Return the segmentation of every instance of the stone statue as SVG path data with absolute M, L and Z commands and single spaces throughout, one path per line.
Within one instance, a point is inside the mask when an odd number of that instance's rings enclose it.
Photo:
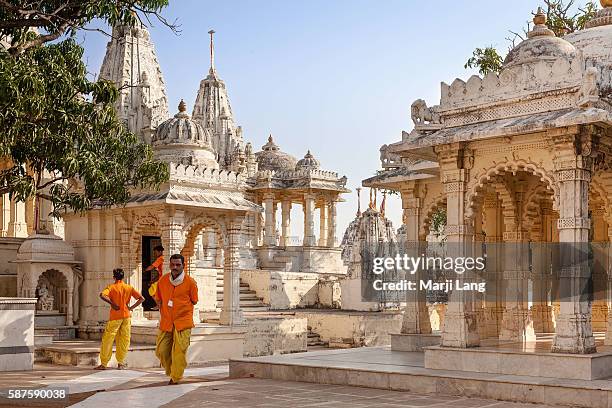
M 440 115 L 431 108 L 427 107 L 426 102 L 422 99 L 417 99 L 411 106 L 411 117 L 415 126 L 430 124 L 440 124 Z
M 599 99 L 599 89 L 597 84 L 598 76 L 598 69 L 594 67 L 590 67 L 586 69 L 583 79 L 583 82 L 580 90 L 579 97 L 579 101 L 578 105 L 581 107 L 588 107 L 590 106 Z
M 401 162 L 401 158 L 397 154 L 389 152 L 388 145 L 385 144 L 380 147 L 380 157 L 381 163 L 383 168 L 399 167 Z
M 37 310 L 45 311 L 49 311 L 53 310 L 54 302 L 54 296 L 50 292 L 48 288 L 46 283 L 42 283 L 38 289 L 38 293 Z

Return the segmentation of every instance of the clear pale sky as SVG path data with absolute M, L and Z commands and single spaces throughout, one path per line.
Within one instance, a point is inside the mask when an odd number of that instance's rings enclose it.
M 471 0 L 456 1 L 372 0 L 314 0 L 302 1 L 268 0 L 263 1 L 245 0 L 206 1 L 198 0 L 170 0 L 170 6 L 162 13 L 170 20 L 178 19 L 181 32 L 176 35 L 156 21 L 150 29 L 167 87 L 171 115 L 176 113 L 178 102 L 184 97 L 191 112 L 200 80 L 206 76 L 209 65 L 208 30 L 215 29 L 215 63 L 218 73 L 226 83 L 236 122 L 243 127 L 243 135 L 258 151 L 271 132 L 282 149 L 300 159 L 309 148 L 325 169 L 337 171 L 349 179 L 347 186 L 353 191 L 338 208 L 338 234 L 340 238 L 356 211 L 356 187 L 380 168 L 379 146 L 401 140 L 401 130 L 411 130 L 410 105 L 415 99 L 424 98 L 430 106 L 439 103 L 440 81 L 451 82 L 457 77 L 466 80 L 476 72 L 462 68 L 475 47 L 496 46 L 506 55 L 508 30 L 521 30 L 541 2 L 531 0 L 495 1 Z M 88 32 L 82 35 L 89 71 L 98 74 L 108 39 L 102 33 Z M 401 224 L 401 205 L 397 197 L 388 201 L 387 213 L 397 229 Z M 366 207 L 367 191 L 362 193 L 362 207 Z

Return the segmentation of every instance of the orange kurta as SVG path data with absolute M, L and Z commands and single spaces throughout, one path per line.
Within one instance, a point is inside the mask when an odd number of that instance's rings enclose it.
M 171 273 L 168 273 L 160 278 L 155 297 L 160 306 L 160 330 L 167 332 L 172 332 L 174 327 L 179 331 L 194 327 L 193 317 L 194 305 L 198 300 L 198 291 L 196 281 L 191 277 L 186 275 L 183 282 L 177 286 L 173 286 L 170 281 Z M 173 302 L 171 307 L 167 304 L 170 300 Z
M 158 270 L 160 278 L 163 274 L 163 267 L 164 259 L 163 255 L 161 256 L 160 256 L 150 265 L 152 266 Z
M 142 295 L 131 286 L 132 285 L 126 284 L 121 280 L 107 286 L 101 293 L 101 294 L 106 296 L 114 303 L 119 306 L 119 310 L 115 310 L 111 307 L 109 320 L 116 320 L 128 318 L 130 317 L 130 312 L 128 308 L 128 304 L 132 298 L 139 299 Z

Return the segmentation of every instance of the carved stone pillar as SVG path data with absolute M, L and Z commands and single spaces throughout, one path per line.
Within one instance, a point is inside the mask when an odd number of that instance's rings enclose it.
M 274 197 L 271 193 L 264 196 L 265 216 L 264 243 L 265 246 L 276 246 L 276 235 L 274 222 L 275 214 L 275 208 Z
M 336 234 L 337 224 L 337 210 L 336 203 L 335 199 L 331 199 L 328 203 L 328 208 L 329 214 L 328 223 L 327 246 L 328 247 L 334 248 L 338 246 L 337 238 Z
M 304 195 L 304 233 L 303 246 L 308 247 L 315 246 L 314 223 L 314 204 L 315 198 L 313 194 L 308 193 Z
M 8 236 L 10 216 L 10 202 L 8 193 L 0 196 L 0 237 L 4 237 Z
M 447 200 L 447 224 L 445 230 L 447 238 L 448 257 L 463 257 L 470 256 L 473 248 L 473 226 L 466 217 L 465 205 L 466 187 L 469 177 L 469 170 L 473 164 L 473 157 L 460 146 L 454 145 L 440 147 L 437 151 L 439 153 L 443 187 Z M 453 290 L 450 295 L 442 333 L 441 343 L 442 347 L 454 347 L 465 348 L 479 346 L 480 342 L 478 331 L 477 317 L 473 307 L 473 294 L 466 291 Z M 456 280 L 462 283 L 470 280 L 471 274 L 467 272 L 460 274 L 456 274 Z
M 290 225 L 291 221 L 291 210 L 292 202 L 287 198 L 283 198 L 281 205 L 281 229 L 280 246 L 284 247 L 290 244 L 289 240 L 291 227 Z
M 531 313 L 535 333 L 554 333 L 554 325 L 552 319 L 552 307 L 549 303 L 549 297 L 550 283 L 552 279 L 550 272 L 549 251 L 550 246 L 545 243 L 541 235 L 537 236 L 532 234 L 533 241 L 530 243 L 531 253 L 532 275 L 533 289 Z
M 486 195 L 483 204 L 483 211 L 485 224 L 486 262 L 485 276 L 487 282 L 484 302 L 485 312 L 486 337 L 498 338 L 504 308 L 503 303 L 503 292 L 501 289 L 500 269 L 501 257 L 501 245 L 502 237 L 501 206 L 496 193 L 492 191 Z
M 608 228 L 609 239 L 607 247 L 608 252 L 607 255 L 607 295 L 607 304 L 608 308 L 612 307 L 612 228 Z M 612 313 L 608 313 L 607 320 L 607 328 L 604 343 L 606 345 L 612 345 Z
M 589 156 L 592 148 L 589 134 L 577 134 L 571 135 L 563 134 L 553 138 L 556 144 L 557 156 L 555 160 L 556 176 L 559 189 L 559 218 L 558 223 L 560 247 L 560 270 L 559 283 L 560 313 L 556 320 L 556 330 L 552 348 L 552 352 L 583 354 L 596 352 L 595 341 L 592 333 L 589 286 L 591 275 L 588 259 L 588 247 L 590 223 L 588 216 L 588 203 L 592 161 Z
M 8 226 L 8 236 L 13 237 L 27 237 L 27 226 L 25 218 L 25 203 L 16 201 L 14 199 L 10 201 L 10 216 Z
M 165 250 L 163 270 L 165 274 L 170 271 L 170 257 L 174 254 L 180 254 L 185 245 L 185 238 L 183 234 L 184 218 L 184 211 L 171 208 L 160 214 L 161 234 L 161 240 Z
M 328 206 L 327 202 L 324 198 L 320 206 L 320 226 L 318 246 L 324 247 L 327 246 L 328 224 L 327 226 L 328 220 Z
M 420 289 L 418 283 L 424 277 L 421 270 L 414 274 L 403 277 L 411 281 L 416 282 L 416 290 L 410 290 L 406 291 L 406 305 L 403 317 L 401 333 L 408 334 L 430 334 L 432 331 L 426 299 L 426 292 Z M 401 191 L 403 214 L 403 218 L 406 231 L 406 248 L 400 248 L 400 255 L 403 251 L 410 257 L 420 257 L 424 243 L 419 241 L 420 212 L 421 200 L 417 195 L 417 191 L 415 183 L 410 183 L 410 188 Z
M 243 313 L 240 307 L 240 280 L 239 257 L 240 233 L 242 221 L 241 217 L 235 217 L 228 222 L 227 229 L 227 245 L 224 252 L 225 252 L 224 278 L 223 282 L 224 288 L 223 308 L 220 315 L 220 323 L 224 325 L 241 325 L 245 323 Z
M 475 258 L 484 258 L 484 246 L 485 236 L 483 230 L 483 221 L 482 206 L 479 206 L 479 209 L 473 214 L 473 228 L 474 232 L 473 239 L 473 251 L 472 256 Z M 488 311 L 486 307 L 485 296 L 486 290 L 485 293 L 473 293 L 473 308 L 476 312 L 479 338 L 482 339 L 487 338 L 487 315 Z M 473 274 L 472 278 L 473 282 L 486 283 L 485 271 L 478 271 Z
M 607 261 L 608 253 L 608 226 L 605 219 L 605 212 L 604 208 L 596 208 L 591 210 L 591 217 L 593 229 L 591 248 L 593 258 L 592 261 L 593 290 L 592 317 L 592 328 L 593 332 L 601 332 L 606 331 L 608 315 L 607 293 L 608 273 Z
M 505 230 L 503 236 L 504 241 L 503 250 L 503 281 L 505 285 L 505 309 L 503 314 L 499 339 L 503 340 L 520 342 L 535 341 L 535 334 L 530 316 L 528 303 L 529 295 L 530 261 L 529 234 L 521 225 L 519 215 L 515 212 L 521 208 L 526 190 L 526 182 L 517 180 L 513 193 L 513 203 L 516 209 L 510 208 L 504 210 L 504 224 Z

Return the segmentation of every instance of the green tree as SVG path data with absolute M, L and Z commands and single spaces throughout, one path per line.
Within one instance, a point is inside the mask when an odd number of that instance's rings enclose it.
M 485 48 L 476 48 L 473 53 L 472 57 L 470 57 L 464 66 L 464 68 L 478 68 L 481 75 L 485 75 L 490 72 L 498 72 L 501 70 L 503 59 L 492 45 Z
M 151 147 L 138 139 L 117 116 L 113 105 L 119 93 L 112 83 L 104 80 L 90 81 L 82 58 L 84 49 L 74 41 L 74 32 L 95 18 L 101 18 L 110 23 L 123 24 L 135 24 L 138 20 L 136 11 L 144 10 L 154 15 L 167 1 L 49 1 L 27 2 L 38 5 L 44 13 L 25 14 L 22 19 L 16 17 L 22 12 L 13 8 L 24 1 L 0 1 L 0 33 L 11 38 L 9 49 L 0 48 L 0 156 L 0 194 L 8 194 L 17 201 L 48 199 L 53 205 L 53 216 L 58 217 L 64 210 L 84 211 L 95 205 L 109 206 L 125 203 L 129 198 L 131 188 L 156 188 L 169 178 L 166 165 L 153 159 Z M 44 17 L 52 6 L 58 9 L 65 4 L 75 13 L 57 19 Z M 48 33 L 71 36 L 61 41 L 52 43 Z M 40 27 L 45 33 L 39 34 L 28 31 L 32 27 Z M 41 19 L 49 23 L 24 21 Z
M 588 21 L 594 17 L 598 10 L 597 4 L 593 1 L 589 1 L 582 7 L 575 7 L 575 0 L 545 0 L 542 8 L 547 17 L 546 25 L 551 30 L 559 37 L 583 29 Z M 464 66 L 466 68 L 478 68 L 479 72 L 483 76 L 491 72 L 499 73 L 501 71 L 503 59 L 501 55 L 495 47 L 491 46 L 483 48 L 476 48 L 473 53 Z M 521 41 L 527 38 L 526 34 L 531 30 L 531 22 L 528 21 L 522 33 L 510 31 L 511 37 L 507 38 L 512 49 L 518 41 Z
M 176 31 L 176 26 L 168 23 L 159 12 L 168 5 L 168 0 L 42 0 L 26 2 L 22 0 L 0 0 L 0 40 L 10 40 L 9 53 L 13 55 L 20 54 L 29 48 L 39 46 L 58 39 L 66 34 L 70 35 L 74 34 L 79 30 L 86 29 L 87 25 L 95 19 L 100 19 L 110 25 L 123 24 L 132 26 L 143 17 L 149 21 L 152 16 Z M 41 31 L 41 35 L 34 37 L 26 35 L 33 29 Z

